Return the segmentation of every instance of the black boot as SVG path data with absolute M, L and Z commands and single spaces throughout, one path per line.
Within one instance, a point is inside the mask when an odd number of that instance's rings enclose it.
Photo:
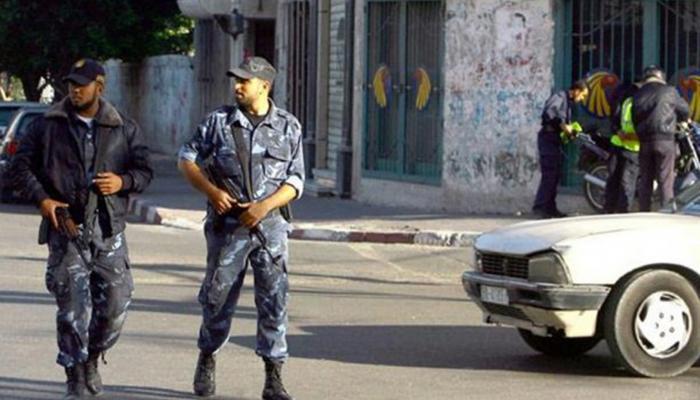
M 208 354 L 200 352 L 195 373 L 193 386 L 195 395 L 206 397 L 211 396 L 215 394 L 215 356 L 212 354 Z
M 287 392 L 284 387 L 281 376 L 282 363 L 264 359 L 266 376 L 265 385 L 262 394 L 262 400 L 294 400 Z
M 66 400 L 70 400 L 79 399 L 83 398 L 84 392 L 85 390 L 84 369 L 82 364 L 78 364 L 71 367 L 66 367 L 65 371 L 67 379 L 66 381 L 67 387 L 66 393 L 63 399 Z
M 85 384 L 87 389 L 92 395 L 97 396 L 103 393 L 103 387 L 100 375 L 98 371 L 98 360 L 101 353 L 90 353 L 87 361 L 85 364 Z

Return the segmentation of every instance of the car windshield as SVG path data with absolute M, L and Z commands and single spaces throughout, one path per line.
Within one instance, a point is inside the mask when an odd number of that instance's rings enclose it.
M 16 110 L 18 108 L 7 107 L 3 107 L 1 108 L 0 109 L 0 127 L 7 127 L 8 124 L 12 116 Z
M 40 113 L 34 112 L 23 115 L 15 134 L 15 140 L 19 140 L 26 133 L 27 129 L 31 122 L 41 115 Z

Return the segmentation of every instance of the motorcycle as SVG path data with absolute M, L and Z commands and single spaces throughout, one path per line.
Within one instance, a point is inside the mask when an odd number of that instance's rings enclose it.
M 603 213 L 604 209 L 606 181 L 609 175 L 608 162 L 610 155 L 610 146 L 609 139 L 596 131 L 594 134 L 580 133 L 576 138 L 574 142 L 581 146 L 581 154 L 579 160 L 579 169 L 584 170 L 583 181 L 583 193 L 587 202 L 596 213 Z M 700 179 L 700 125 L 692 123 L 687 125 L 679 126 L 675 139 L 678 146 L 678 152 L 675 165 L 676 177 L 674 181 L 674 192 L 677 193 L 691 185 Z

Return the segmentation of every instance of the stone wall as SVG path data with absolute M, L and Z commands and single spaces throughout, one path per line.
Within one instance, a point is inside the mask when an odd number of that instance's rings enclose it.
M 328 143 L 326 164 L 328 170 L 335 171 L 336 167 L 338 149 L 342 141 L 344 97 L 344 75 L 345 53 L 345 39 L 344 24 L 348 22 L 345 19 L 345 0 L 331 0 L 330 21 L 330 49 L 329 53 L 330 61 L 329 66 L 328 101 Z

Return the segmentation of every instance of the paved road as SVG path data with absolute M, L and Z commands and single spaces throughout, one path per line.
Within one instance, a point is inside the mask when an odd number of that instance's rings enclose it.
M 511 329 L 483 326 L 477 308 L 466 300 L 458 281 L 471 249 L 365 244 L 292 242 L 290 346 L 293 356 L 285 370 L 285 382 L 298 399 L 547 399 L 650 399 L 697 400 L 700 392 L 700 363 L 684 376 L 663 380 L 629 378 L 614 364 L 604 344 L 577 360 L 552 361 L 529 350 Z M 200 316 L 195 297 L 202 274 L 204 247 L 201 232 L 156 226 L 132 224 L 127 231 L 137 290 L 122 339 L 114 350 L 107 355 L 108 365 L 100 367 L 108 390 L 102 399 L 191 399 L 190 391 L 192 375 L 197 353 L 195 342 Z M 38 220 L 30 207 L 0 206 L 0 371 L 0 399 L 59 399 L 63 389 L 63 372 L 55 363 L 54 303 L 43 284 L 46 250 L 34 244 Z M 230 342 L 219 356 L 218 399 L 258 399 L 263 382 L 262 364 L 254 355 L 255 313 L 249 279 L 246 284 Z

